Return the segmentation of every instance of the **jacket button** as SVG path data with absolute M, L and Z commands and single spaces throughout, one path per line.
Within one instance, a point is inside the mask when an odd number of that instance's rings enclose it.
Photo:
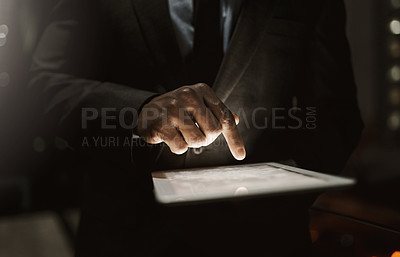
M 203 151 L 203 148 L 199 147 L 201 148 L 193 148 L 193 152 L 195 155 L 199 155 L 203 153 L 204 149 Z

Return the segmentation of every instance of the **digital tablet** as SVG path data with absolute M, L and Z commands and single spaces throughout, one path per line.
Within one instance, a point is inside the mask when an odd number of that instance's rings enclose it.
M 178 204 L 239 198 L 240 197 L 259 197 L 317 191 L 324 191 L 330 189 L 341 189 L 355 185 L 355 179 L 339 177 L 297 168 L 276 163 L 258 163 L 256 164 L 213 167 L 164 171 L 153 172 L 152 176 L 154 184 L 154 191 L 157 201 L 163 204 Z

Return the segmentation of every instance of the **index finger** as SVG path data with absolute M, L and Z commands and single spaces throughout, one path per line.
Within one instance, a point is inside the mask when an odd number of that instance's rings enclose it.
M 234 114 L 223 104 L 223 102 L 214 95 L 208 94 L 210 95 L 205 96 L 204 99 L 207 106 L 212 112 L 218 120 L 222 126 L 222 133 L 234 158 L 238 160 L 242 160 L 246 157 L 246 153 L 244 145 L 243 140 L 238 130 L 236 123 Z

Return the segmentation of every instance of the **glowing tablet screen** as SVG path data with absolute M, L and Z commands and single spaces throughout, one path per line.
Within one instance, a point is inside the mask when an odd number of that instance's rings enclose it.
M 207 200 L 229 198 L 234 198 L 240 196 L 247 196 L 300 191 L 352 184 L 352 180 L 322 174 L 273 163 L 262 163 L 258 164 L 193 169 L 159 172 L 153 172 L 153 180 L 155 187 L 155 193 L 158 200 L 163 203 Z

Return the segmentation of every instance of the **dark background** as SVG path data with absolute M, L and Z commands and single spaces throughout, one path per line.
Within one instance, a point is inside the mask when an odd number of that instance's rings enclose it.
M 400 15 L 400 0 L 346 0 L 348 15 L 348 36 L 350 43 L 360 106 L 366 127 L 360 144 L 354 153 L 342 175 L 355 177 L 359 180 L 357 187 L 347 192 L 324 194 L 317 201 L 311 211 L 312 216 L 311 229 L 316 250 L 320 254 L 326 256 L 390 256 L 396 249 L 400 251 L 400 201 L 399 197 L 400 169 L 400 49 Z M 35 121 L 30 114 L 29 103 L 30 98 L 25 89 L 29 71 L 31 55 L 44 28 L 46 18 L 56 0 L 0 0 L 0 239 L 10 238 L 1 228 L 13 217 L 46 211 L 54 212 L 64 226 L 62 230 L 73 239 L 73 231 L 64 214 L 70 210 L 79 207 L 81 172 L 71 168 L 74 163 L 65 163 L 57 156 L 71 153 L 61 138 L 48 139 L 45 135 L 35 135 Z M 1 248 L 5 245 L 0 244 L 0 256 L 3 252 Z M 7 33 L 4 24 L 9 28 Z

